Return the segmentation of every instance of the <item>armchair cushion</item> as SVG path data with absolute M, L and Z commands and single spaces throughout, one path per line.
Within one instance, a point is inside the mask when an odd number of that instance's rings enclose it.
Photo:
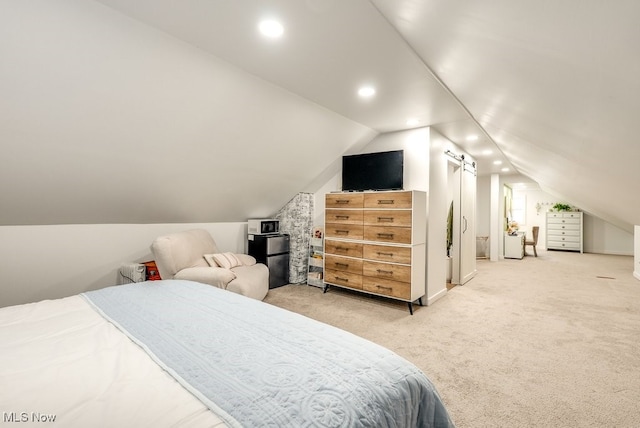
M 240 261 L 241 265 L 246 266 L 251 266 L 256 265 L 257 261 L 253 256 L 246 254 L 235 254 L 236 258 Z
M 241 265 L 242 263 L 233 253 L 229 252 L 225 252 L 225 253 L 205 254 L 204 257 L 207 262 L 210 266 L 216 267 L 220 267 L 230 269 Z
M 211 285 L 225 290 L 230 282 L 237 278 L 237 275 L 231 270 L 220 267 L 194 267 L 192 268 L 187 268 L 180 271 L 173 277 L 176 279 L 181 279 L 199 282 Z
M 267 266 L 263 264 L 256 264 L 252 266 L 238 266 L 232 270 L 238 277 L 227 285 L 227 290 L 249 297 L 261 300 L 265 298 L 269 289 L 268 281 L 269 279 L 269 271 Z
M 219 253 L 216 243 L 211 236 L 206 230 L 198 229 L 194 229 L 159 237 L 151 244 L 151 250 L 154 256 L 160 275 L 162 279 L 172 279 L 177 273 L 183 269 L 193 267 L 207 267 L 208 265 L 203 256 L 204 254 Z

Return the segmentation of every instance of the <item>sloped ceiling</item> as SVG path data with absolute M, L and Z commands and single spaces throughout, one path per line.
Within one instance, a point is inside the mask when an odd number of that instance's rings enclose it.
M 294 194 L 335 169 L 341 154 L 356 150 L 378 133 L 406 129 L 408 117 L 420 119 L 418 126 L 433 126 L 477 159 L 480 174 L 500 173 L 504 166 L 531 178 L 551 193 L 627 230 L 640 221 L 640 202 L 633 196 L 640 179 L 640 145 L 635 142 L 633 118 L 639 112 L 640 28 L 634 21 L 640 11 L 640 3 L 626 0 L 607 4 L 597 0 L 553 2 L 410 0 L 181 0 L 102 0 L 98 3 L 77 0 L 16 2 L 2 0 L 0 16 L 3 62 L 0 66 L 0 88 L 5 95 L 0 101 L 2 149 L 11 156 L 0 173 L 0 194 L 3 200 L 0 224 L 207 221 L 240 221 L 251 216 L 272 214 Z M 286 31 L 282 39 L 267 41 L 258 36 L 257 21 L 266 17 L 281 19 Z M 373 84 L 378 90 L 374 98 L 364 101 L 354 94 L 362 84 Z M 470 133 L 480 136 L 476 141 L 465 140 Z

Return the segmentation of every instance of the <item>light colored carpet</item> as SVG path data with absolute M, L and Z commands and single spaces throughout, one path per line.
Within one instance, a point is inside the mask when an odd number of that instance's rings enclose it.
M 541 250 L 538 257 L 493 262 L 478 259 L 478 275 L 464 286 L 453 287 L 444 298 L 427 307 L 417 307 L 411 317 L 405 304 L 333 288 L 325 294 L 318 288 L 302 285 L 291 285 L 271 290 L 265 301 L 338 327 L 389 348 L 421 368 L 436 386 L 458 428 L 493 427 L 640 427 L 640 282 L 632 277 L 633 257 L 545 251 Z

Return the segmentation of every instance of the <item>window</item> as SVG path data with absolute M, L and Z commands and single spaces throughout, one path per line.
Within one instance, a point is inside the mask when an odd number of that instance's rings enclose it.
M 511 213 L 513 221 L 517 222 L 520 227 L 524 226 L 526 223 L 526 198 L 525 194 L 514 191 L 512 200 Z

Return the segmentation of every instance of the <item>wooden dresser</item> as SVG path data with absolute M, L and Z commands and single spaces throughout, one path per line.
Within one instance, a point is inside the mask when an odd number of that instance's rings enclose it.
M 383 296 L 407 302 L 411 314 L 413 314 L 413 302 L 417 301 L 422 305 L 421 298 L 425 295 L 426 251 L 426 193 L 419 191 L 380 191 L 376 192 L 331 193 L 326 195 L 325 227 L 324 292 L 331 285 L 348 288 L 371 294 Z
M 576 251 L 583 252 L 583 212 L 577 212 L 572 211 L 568 212 L 547 212 L 546 221 L 546 245 L 547 249 L 558 250 Z

